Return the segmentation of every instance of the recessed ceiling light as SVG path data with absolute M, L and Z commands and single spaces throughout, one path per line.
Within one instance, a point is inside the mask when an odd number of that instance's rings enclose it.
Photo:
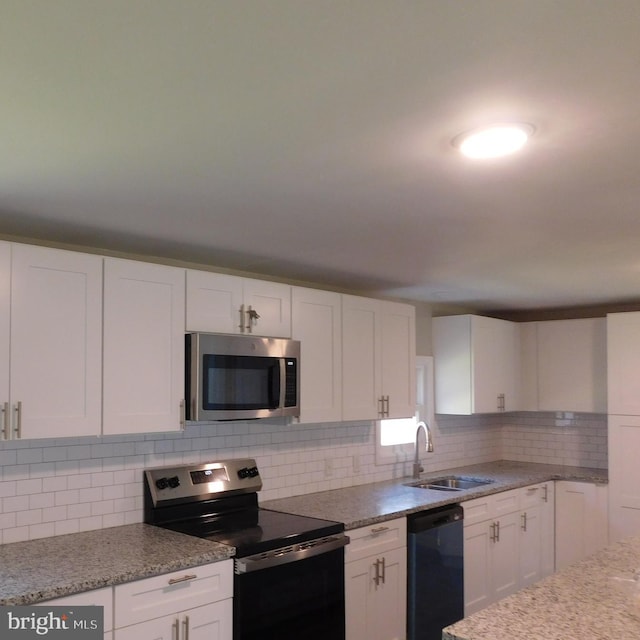
M 453 142 L 463 155 L 475 159 L 496 158 L 514 153 L 522 148 L 534 131 L 534 127 L 529 124 L 520 123 L 516 124 L 500 124 L 481 129 L 471 131 L 456 137 Z

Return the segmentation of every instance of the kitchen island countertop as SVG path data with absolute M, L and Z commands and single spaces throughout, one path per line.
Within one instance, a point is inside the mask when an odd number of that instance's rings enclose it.
M 145 524 L 133 524 L 123 526 L 0 545 L 0 605 L 26 605 L 64 596 L 227 559 L 233 555 L 234 548 Z
M 502 600 L 444 629 L 443 640 L 637 640 L 640 636 L 640 583 L 637 578 L 640 567 L 640 537 L 635 537 L 611 545 L 596 554 Z
M 537 483 L 555 480 L 572 480 L 604 483 L 608 481 L 607 470 L 590 468 L 507 461 L 499 461 L 460 467 L 420 475 L 422 480 L 443 476 L 456 475 L 492 480 L 490 484 L 459 492 L 449 492 L 405 486 L 413 481 L 411 477 L 326 491 L 261 502 L 261 507 L 300 515 L 343 522 L 347 530 L 370 525 L 424 510 L 455 503 Z

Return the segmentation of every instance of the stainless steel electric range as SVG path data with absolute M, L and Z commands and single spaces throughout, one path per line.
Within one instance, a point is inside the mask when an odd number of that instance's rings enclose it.
M 144 474 L 144 519 L 146 523 L 235 547 L 233 640 L 253 640 L 271 638 L 294 640 L 344 640 L 344 546 L 349 542 L 342 523 L 322 520 L 259 508 L 257 495 L 263 483 L 255 459 L 233 459 L 185 466 L 148 469 Z

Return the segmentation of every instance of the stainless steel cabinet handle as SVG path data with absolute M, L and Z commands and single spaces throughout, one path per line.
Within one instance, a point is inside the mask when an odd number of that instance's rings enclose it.
M 389 526 L 381 526 L 370 529 L 371 533 L 372 534 L 376 535 L 389 530 Z
M 386 560 L 384 556 L 381 561 L 382 570 L 381 577 L 382 583 L 385 584 L 386 574 Z
M 494 521 L 490 526 L 490 539 L 492 542 L 496 542 L 496 524 Z
M 504 393 L 497 395 L 497 409 L 500 411 L 504 411 L 506 407 L 505 397 Z
M 522 515 L 521 513 L 521 529 L 526 532 L 527 530 L 527 514 L 525 511 Z
M 182 624 L 183 624 L 183 640 L 189 640 L 189 616 L 185 616 L 185 617 Z
M 14 431 L 18 439 L 21 438 L 22 424 L 22 401 L 18 401 L 15 407 L 16 415 L 16 425 Z
M 380 570 L 379 559 L 376 559 L 375 564 L 374 562 L 375 570 L 374 580 L 376 587 L 379 586 L 380 580 Z
M 542 499 L 544 502 L 548 502 L 548 485 L 545 484 L 543 487 L 543 495 Z
M 244 318 L 245 312 L 244 304 L 243 303 L 240 307 L 239 311 L 240 315 L 240 320 L 239 329 L 242 334 L 245 330 Z
M 388 418 L 390 415 L 390 399 L 389 395 L 383 396 L 384 400 L 384 405 L 385 416 Z
M 172 625 L 172 635 L 174 639 L 175 640 L 179 640 L 179 619 L 178 621 L 177 617 Z
M 499 542 L 500 540 L 500 521 L 496 521 L 496 542 Z
M 2 436 L 1 440 L 8 440 L 11 434 L 10 431 L 10 410 L 9 403 L 5 402 L 2 406 L 1 410 L 3 415 L 2 416 L 2 428 L 1 432 Z
M 172 585 L 196 579 L 197 578 L 197 574 L 188 574 L 179 578 L 173 578 L 169 579 L 168 584 Z
M 378 413 L 379 417 L 384 417 L 384 396 L 380 396 L 377 401 L 378 405 Z

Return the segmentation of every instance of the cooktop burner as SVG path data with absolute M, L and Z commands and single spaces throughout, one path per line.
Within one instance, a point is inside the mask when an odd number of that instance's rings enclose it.
M 341 533 L 345 530 L 344 525 L 340 523 L 259 508 L 257 501 L 257 492 L 263 485 L 254 459 L 241 459 L 178 467 L 149 469 L 145 473 L 144 499 L 145 503 L 145 522 L 187 534 L 236 547 L 236 557 L 244 557 Z

